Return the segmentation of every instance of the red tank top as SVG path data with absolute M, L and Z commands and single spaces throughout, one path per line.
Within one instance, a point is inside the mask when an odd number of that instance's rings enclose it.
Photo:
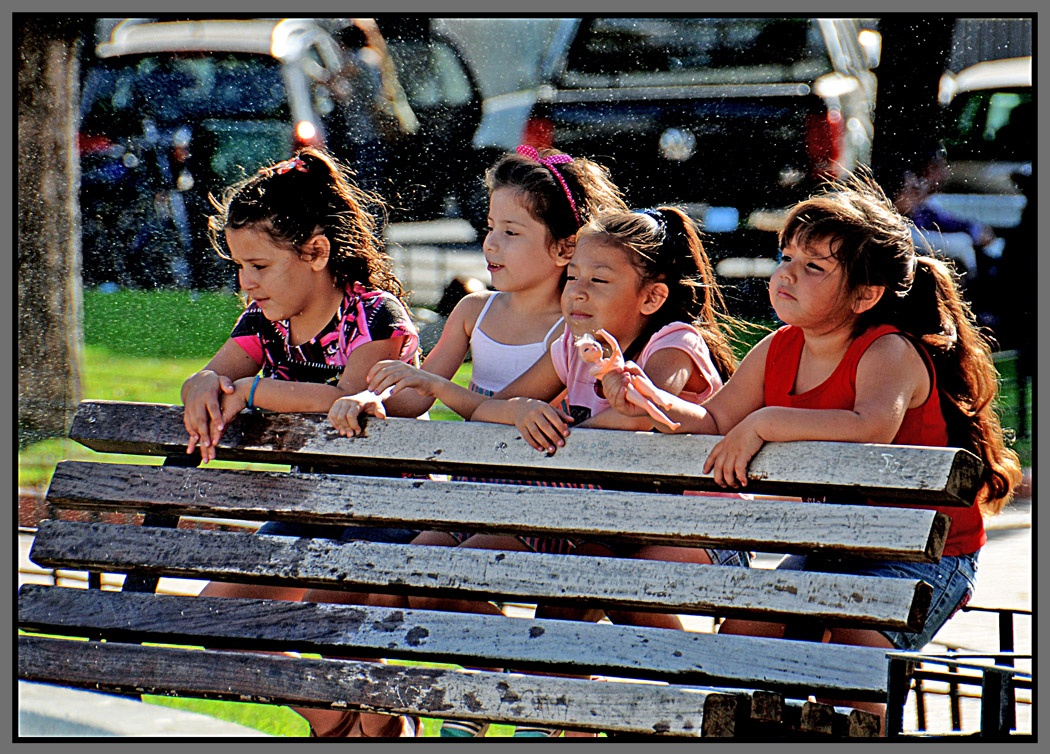
M 764 379 L 764 405 L 798 408 L 852 410 L 855 406 L 857 365 L 872 342 L 884 335 L 901 332 L 892 325 L 881 325 L 869 329 L 851 343 L 845 355 L 832 374 L 819 386 L 800 394 L 793 393 L 804 341 L 803 331 L 793 326 L 782 326 L 774 335 L 767 354 Z M 930 373 L 931 385 L 930 395 L 922 405 L 907 410 L 892 444 L 940 446 L 948 446 L 947 426 L 941 410 L 932 363 L 924 347 L 911 341 L 922 357 Z M 934 506 L 915 503 L 908 506 L 936 510 L 949 516 L 952 521 L 943 554 L 954 556 L 976 552 L 987 540 L 979 507 Z

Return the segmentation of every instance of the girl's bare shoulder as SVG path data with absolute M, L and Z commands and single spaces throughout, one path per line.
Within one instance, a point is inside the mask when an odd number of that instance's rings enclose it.
M 864 357 L 871 356 L 881 362 L 913 362 L 922 365 L 922 358 L 915 343 L 906 336 L 898 332 L 890 332 L 875 339 L 865 352 Z
M 899 378 L 910 377 L 922 379 L 927 375 L 927 365 L 916 344 L 901 333 L 888 333 L 873 341 L 861 358 L 859 367 L 863 369 L 875 367 L 885 373 Z
M 487 301 L 499 292 L 486 290 L 473 292 L 466 295 L 456 304 L 449 316 L 448 324 L 461 326 L 468 335 L 473 329 Z

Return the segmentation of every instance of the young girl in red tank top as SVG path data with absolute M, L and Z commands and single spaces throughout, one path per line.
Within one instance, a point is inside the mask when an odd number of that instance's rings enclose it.
M 930 254 L 916 254 L 908 221 L 901 216 L 867 173 L 828 185 L 827 190 L 793 207 L 780 233 L 781 259 L 768 284 L 772 307 L 785 325 L 759 342 L 745 357 L 725 387 L 699 406 L 663 394 L 672 407 L 665 412 L 681 425 L 676 432 L 724 435 L 703 463 L 718 484 L 731 488 L 746 488 L 748 463 L 765 442 L 820 440 L 964 447 L 980 456 L 985 466 L 976 505 L 971 508 L 937 508 L 953 518 L 941 563 L 914 563 L 838 561 L 835 566 L 842 573 L 923 578 L 935 588 L 926 628 L 920 633 L 833 628 L 825 632 L 825 641 L 909 650 L 922 648 L 972 593 L 979 551 L 986 539 L 981 515 L 999 513 L 1021 481 L 1019 458 L 1004 445 L 1003 432 L 993 408 L 998 385 L 989 343 L 981 334 L 948 266 Z M 623 371 L 605 376 L 603 389 L 612 407 L 632 417 L 645 414 L 623 397 L 628 381 L 648 379 L 630 362 Z M 784 625 L 730 619 L 722 625 L 721 632 L 783 637 Z M 805 569 L 805 558 L 791 555 L 777 567 Z M 882 714 L 881 704 L 866 707 Z

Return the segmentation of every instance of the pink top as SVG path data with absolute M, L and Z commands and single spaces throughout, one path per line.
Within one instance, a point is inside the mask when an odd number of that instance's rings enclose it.
M 609 407 L 609 402 L 595 393 L 594 386 L 597 380 L 590 374 L 591 365 L 580 358 L 571 333 L 566 326 L 565 332 L 551 345 L 551 354 L 555 370 L 567 389 L 567 400 L 577 424 L 585 419 L 602 412 Z M 704 338 L 695 326 L 682 322 L 673 322 L 657 331 L 643 349 L 636 362 L 643 370 L 648 361 L 657 351 L 667 348 L 676 348 L 686 353 L 708 383 L 708 389 L 701 394 L 684 390 L 679 397 L 691 402 L 700 403 L 722 387 L 722 380 L 712 360 Z
M 416 362 L 418 351 L 418 332 L 407 309 L 396 297 L 386 291 L 365 289 L 359 282 L 346 287 L 343 300 L 329 323 L 309 342 L 296 346 L 289 342 L 291 324 L 287 321 L 268 321 L 256 303 L 250 304 L 240 317 L 230 336 L 261 368 L 263 377 L 301 382 L 337 384 L 351 352 L 361 345 L 372 341 L 405 337 L 398 359 L 411 364 Z

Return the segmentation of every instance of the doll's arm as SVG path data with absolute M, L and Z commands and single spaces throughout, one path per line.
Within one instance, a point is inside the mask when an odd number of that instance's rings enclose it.
M 606 360 L 601 374 L 591 371 L 599 379 L 607 373 L 620 372 L 628 375 L 628 379 L 625 384 L 625 396 L 628 401 L 644 409 L 654 420 L 667 426 L 672 430 L 678 429 L 680 424 L 670 419 L 660 408 L 668 409 L 671 404 L 665 399 L 646 381 L 638 380 L 632 375 L 625 371 L 625 361 L 622 351 L 614 337 L 603 328 L 595 334 L 608 344 L 611 354 Z

